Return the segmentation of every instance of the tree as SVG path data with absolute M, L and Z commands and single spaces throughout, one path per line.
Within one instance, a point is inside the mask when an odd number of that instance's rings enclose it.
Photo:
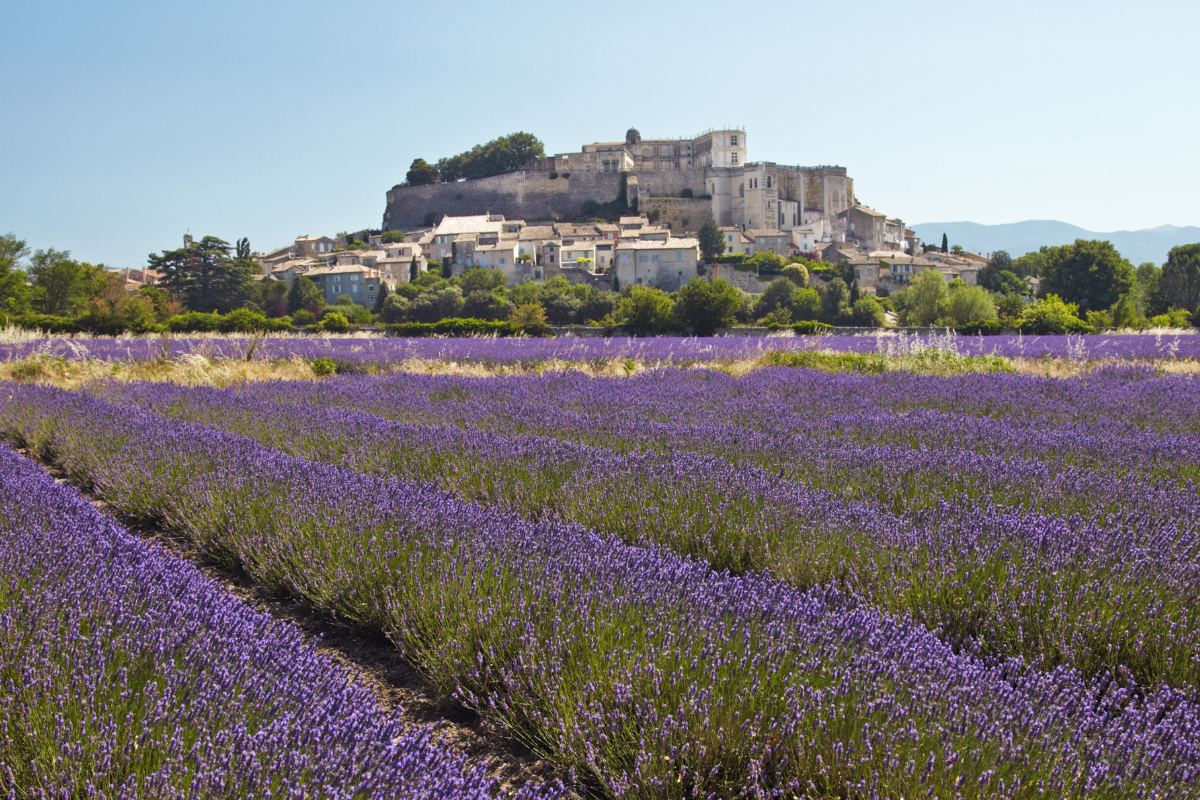
M 950 292 L 948 313 L 960 327 L 975 322 L 997 319 L 997 312 L 990 295 L 986 290 L 979 286 L 961 285 Z
M 410 307 L 410 301 L 403 297 L 396 294 L 393 294 L 387 298 L 379 314 L 380 319 L 386 323 L 400 323 L 407 319 Z
M 726 246 L 724 235 L 716 221 L 710 217 L 701 226 L 698 233 L 699 248 L 706 262 L 711 263 L 725 252 Z
M 839 317 L 849 306 L 849 290 L 843 278 L 834 278 L 825 287 L 821 297 L 821 320 L 830 324 L 836 324 Z
M 797 287 L 802 288 L 808 287 L 809 273 L 804 265 L 793 263 L 789 263 L 780 270 L 780 274 L 792 281 Z
M 869 295 L 860 297 L 852 306 L 849 314 L 851 324 L 857 327 L 883 327 L 886 319 L 883 307 L 875 298 Z
M 1002 296 L 995 304 L 1000 321 L 1007 327 L 1016 327 L 1026 308 L 1025 302 L 1019 295 L 1013 294 Z
M 1112 326 L 1121 329 L 1138 329 L 1144 327 L 1145 321 L 1139 313 L 1135 302 L 1130 294 L 1123 294 L 1112 308 L 1111 314 Z
M 403 231 L 393 230 L 387 230 L 382 233 L 381 242 L 385 244 L 390 243 L 399 243 L 405 241 L 405 234 Z
M 1057 294 L 1068 304 L 1076 304 L 1083 310 L 1103 310 L 1115 304 L 1120 297 L 1131 289 L 1133 284 L 1133 268 L 1129 261 L 1123 258 L 1109 241 L 1096 241 L 1076 240 L 1075 244 L 1049 248 L 1045 252 L 1045 272 L 1040 289 L 1046 294 Z
M 1169 251 L 1167 262 L 1163 265 L 1160 282 L 1160 289 L 1165 305 L 1178 307 L 1192 311 L 1200 310 L 1200 243 L 1174 247 Z
M 941 253 L 949 253 L 948 244 L 948 237 L 944 232 L 942 240 Z
M 806 288 L 796 292 L 792 305 L 793 319 L 797 321 L 814 321 L 819 319 L 821 315 L 821 298 L 816 289 Z
M 695 278 L 679 290 L 674 308 L 674 320 L 680 327 L 691 328 L 695 336 L 713 336 L 718 328 L 732 326 L 736 319 L 736 312 L 741 308 L 741 296 L 735 288 L 723 280 L 711 280 Z
M 1165 313 L 1168 309 L 1168 304 L 1162 291 L 1161 278 L 1164 271 L 1153 263 L 1143 263 L 1137 267 L 1134 273 L 1134 283 L 1130 293 L 1141 315 L 1151 317 Z
M 483 145 L 477 145 L 470 150 L 451 157 L 439 159 L 437 163 L 437 171 L 441 181 L 447 183 L 463 179 L 476 179 L 516 171 L 533 158 L 543 158 L 545 154 L 542 142 L 530 133 L 519 132 L 506 136 L 502 136 Z
M 790 313 L 797 291 L 795 284 L 789 278 L 781 277 L 773 281 L 758 299 L 753 312 L 756 318 L 762 318 L 781 309 L 787 309 Z
M 420 270 L 419 263 L 415 255 L 409 265 L 409 279 L 410 283 L 415 283 L 420 275 Z
M 377 315 L 381 314 L 387 299 L 390 293 L 386 282 L 380 281 L 379 287 L 376 295 L 375 302 L 371 311 Z
M 672 323 L 674 304 L 668 295 L 655 288 L 635 285 L 628 288 L 628 292 L 618 304 L 617 316 L 625 327 L 635 336 L 650 335 L 668 330 Z
M 343 314 L 336 312 L 331 312 L 325 316 L 320 324 L 323 330 L 334 333 L 347 333 L 350 329 L 349 321 Z
M 263 280 L 257 284 L 258 288 L 258 304 L 266 316 L 272 318 L 279 318 L 287 315 L 287 303 L 289 288 L 283 281 Z
M 534 302 L 530 302 L 515 306 L 509 317 L 510 322 L 519 325 L 540 327 L 546 325 L 546 315 L 545 310 L 540 303 Z
M 236 242 L 236 258 L 240 260 L 249 260 L 251 257 L 250 243 L 247 237 L 243 237 Z
M 62 316 L 74 315 L 88 296 L 88 280 L 90 269 L 71 259 L 69 251 L 59 251 L 51 248 L 47 250 L 39 250 L 31 257 L 27 272 L 33 286 L 33 305 L 43 314 Z
M 501 270 L 478 267 L 472 267 L 464 271 L 461 277 L 461 285 L 464 295 L 476 291 L 491 292 L 498 289 L 504 290 L 507 286 L 507 278 Z
M 464 300 L 464 313 L 466 317 L 484 320 L 504 320 L 509 318 L 514 308 L 513 304 L 501 293 L 480 289 L 476 289 L 466 294 Z
M 1078 317 L 1078 307 L 1073 304 L 1066 304 L 1058 295 L 1050 294 L 1037 303 L 1025 309 L 1020 322 L 1020 330 L 1024 333 L 1029 333 L 1041 335 L 1060 334 L 1086 331 L 1087 327 Z
M 1046 255 L 1050 248 L 1044 246 L 1035 252 L 1030 252 L 1012 261 L 1011 271 L 1021 278 L 1032 277 L 1041 278 L 1046 272 Z
M 1006 251 L 1001 250 L 993 253 L 984 267 L 980 269 L 977 278 L 979 285 L 990 291 L 1001 293 L 1005 293 L 1002 287 L 1001 274 L 1006 271 L 1012 274 L 1013 264 L 1012 259 Z
M 457 286 L 446 286 L 445 288 L 423 292 L 412 301 L 409 313 L 410 318 L 418 322 L 432 323 L 448 318 L 456 318 L 461 317 L 464 306 L 464 300 L 461 288 Z
M 438 169 L 421 158 L 416 158 L 412 163 L 406 175 L 406 185 L 413 186 L 430 185 L 438 182 Z
M 253 267 L 248 258 L 230 258 L 230 245 L 217 237 L 205 236 L 201 241 L 188 244 L 177 250 L 165 251 L 160 255 L 151 254 L 148 258 L 150 267 L 162 272 L 165 276 L 161 282 L 165 287 L 177 294 L 188 308 L 195 311 L 224 313 L 242 305 L 251 290 Z M 238 245 L 248 251 L 248 241 L 242 240 Z
M 21 268 L 23 259 L 29 254 L 26 241 L 17 239 L 13 233 L 0 236 L 0 310 L 16 313 L 23 313 L 27 308 L 26 285 L 26 276 Z
M 860 299 L 861 295 L 857 279 L 854 279 L 850 285 L 850 293 L 848 301 L 851 306 L 853 306 Z
M 902 292 L 903 296 L 904 318 L 907 325 L 922 327 L 933 325 L 937 320 L 947 315 L 949 310 L 949 295 L 945 279 L 937 269 L 928 268 L 915 278 L 909 288 Z
M 294 278 L 287 295 L 287 310 L 289 314 L 293 314 L 302 309 L 307 309 L 315 312 L 324 306 L 324 295 L 311 279 L 297 274 Z

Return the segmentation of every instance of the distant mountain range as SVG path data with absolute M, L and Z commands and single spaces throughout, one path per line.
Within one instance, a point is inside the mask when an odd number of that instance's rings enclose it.
M 986 253 L 1005 249 L 1013 258 L 1038 249 L 1043 245 L 1052 246 L 1072 243 L 1077 239 L 1109 240 L 1118 251 L 1136 266 L 1141 263 L 1152 262 L 1161 265 L 1166 259 L 1168 251 L 1174 246 L 1200 242 L 1200 227 L 1179 227 L 1166 225 L 1150 229 L 1104 233 L 1090 231 L 1067 223 L 1051 220 L 1031 220 L 1009 224 L 987 225 L 970 222 L 924 223 L 911 226 L 924 243 L 940 246 L 943 233 L 947 235 L 950 245 L 960 245 L 970 251 Z

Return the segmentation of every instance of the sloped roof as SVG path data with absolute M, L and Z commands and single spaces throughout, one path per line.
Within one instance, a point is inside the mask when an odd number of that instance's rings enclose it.
M 479 215 L 475 216 L 453 217 L 447 216 L 442 220 L 434 231 L 435 235 L 457 235 L 465 233 L 475 233 L 490 232 L 500 234 L 504 222 L 499 220 L 495 221 L 490 220 L 488 215 Z

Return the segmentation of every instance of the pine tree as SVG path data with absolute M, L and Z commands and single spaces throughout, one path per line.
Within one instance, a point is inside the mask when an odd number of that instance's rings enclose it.
M 949 252 L 948 243 L 948 237 L 944 232 L 943 236 L 941 250 L 944 254 Z
M 294 277 L 292 285 L 287 293 L 287 310 L 289 314 L 293 314 L 302 309 L 309 308 L 314 306 L 319 307 L 324 304 L 324 295 L 311 279 L 299 275 Z
M 849 303 L 852 307 L 860 298 L 860 291 L 857 279 L 855 279 L 851 284 L 850 290 Z
M 386 300 L 389 294 L 389 290 L 386 282 L 380 280 L 379 288 L 376 297 L 374 305 L 372 310 L 375 315 L 381 314 Z

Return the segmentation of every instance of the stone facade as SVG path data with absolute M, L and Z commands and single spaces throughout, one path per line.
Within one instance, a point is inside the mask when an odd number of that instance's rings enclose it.
M 488 178 L 422 186 L 397 185 L 388 191 L 383 221 L 384 229 L 407 229 L 427 224 L 427 217 L 497 214 L 510 219 L 555 220 L 580 215 L 586 202 L 608 203 L 618 199 L 624 190 L 626 203 L 643 211 L 650 207 L 673 211 L 672 230 L 679 235 L 697 229 L 709 215 L 722 225 L 789 231 L 798 226 L 821 220 L 834 222 L 839 214 L 855 206 L 853 183 L 842 166 L 805 167 L 780 165 L 770 162 L 749 163 L 745 130 L 709 131 L 690 139 L 643 139 L 635 129 L 628 132 L 624 142 L 606 142 L 584 145 L 578 153 L 562 153 L 528 163 L 522 170 Z M 666 203 L 661 198 L 683 199 L 684 189 L 693 193 L 693 203 Z M 707 209 L 697 201 L 706 197 Z

